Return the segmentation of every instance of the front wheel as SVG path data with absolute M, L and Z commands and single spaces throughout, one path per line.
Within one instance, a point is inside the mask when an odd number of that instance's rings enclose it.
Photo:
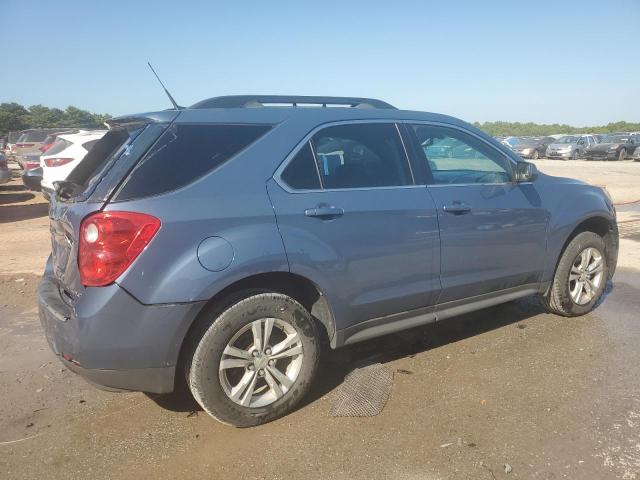
M 626 151 L 623 147 L 618 154 L 617 160 L 620 161 L 621 161 L 625 160 L 626 156 Z
M 579 158 L 579 154 L 578 150 L 574 150 L 571 156 L 571 159 L 574 160 L 578 160 Z
M 603 294 L 608 277 L 608 266 L 606 260 L 604 239 L 594 232 L 584 232 L 577 235 L 568 245 L 559 260 L 553 280 L 548 293 L 545 298 L 546 305 L 552 312 L 564 316 L 576 316 L 583 315 L 591 311 Z
M 275 293 L 260 293 L 243 298 L 215 318 L 210 319 L 210 325 L 198 342 L 192 357 L 188 374 L 189 387 L 195 399 L 209 415 L 221 422 L 239 427 L 255 426 L 278 418 L 291 412 L 308 391 L 318 366 L 320 346 L 319 336 L 316 324 L 302 305 L 286 295 Z

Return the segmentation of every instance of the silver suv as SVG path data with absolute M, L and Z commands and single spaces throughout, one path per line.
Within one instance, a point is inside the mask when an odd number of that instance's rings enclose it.
M 547 158 L 554 159 L 571 159 L 576 160 L 581 157 L 582 157 L 586 149 L 597 144 L 599 139 L 594 135 L 588 134 L 586 135 L 573 135 L 563 136 L 548 146 L 546 153 Z

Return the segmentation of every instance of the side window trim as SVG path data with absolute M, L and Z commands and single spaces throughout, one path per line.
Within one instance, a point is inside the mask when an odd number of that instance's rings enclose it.
M 420 123 L 393 119 L 368 119 L 366 120 L 346 120 L 326 122 L 315 127 L 308 133 L 303 138 L 284 159 L 275 171 L 272 177 L 277 184 L 286 191 L 293 194 L 319 192 L 348 191 L 417 188 L 423 188 L 425 184 L 418 184 L 414 176 L 411 158 L 404 142 L 404 138 L 400 130 L 400 126 L 404 123 Z M 351 124 L 391 124 L 395 126 L 400 141 L 403 146 L 404 155 L 410 172 L 413 183 L 408 185 L 343 188 L 337 189 L 329 188 L 324 188 L 322 177 L 320 173 L 312 139 L 315 134 L 328 127 Z M 296 156 L 308 143 L 310 145 L 316 166 L 317 172 L 320 178 L 321 189 L 295 189 L 289 186 L 281 177 L 283 172 L 289 164 Z
M 407 152 L 412 169 L 416 174 L 414 178 L 414 183 L 417 185 L 424 186 L 433 183 L 432 173 L 426 162 L 421 161 L 417 148 L 419 148 L 418 141 L 414 131 L 410 128 L 408 123 L 399 123 L 402 138 L 406 146 L 408 147 Z
M 320 186 L 320 190 L 324 190 L 324 182 L 318 166 L 318 160 L 316 156 L 315 147 L 313 142 L 312 137 L 306 142 L 305 143 L 309 145 L 313 159 L 315 170 L 318 177 Z M 304 146 L 300 149 L 304 148 Z
M 485 184 L 472 182 L 468 183 L 444 184 L 438 184 L 434 182 L 433 174 L 427 161 L 426 169 L 428 172 L 428 178 L 422 179 L 426 182 L 421 186 L 430 186 L 434 187 L 441 186 L 485 185 L 506 185 L 514 183 L 514 169 L 516 161 L 509 155 L 490 143 L 480 136 L 462 127 L 446 123 L 429 121 L 402 120 L 398 122 L 406 125 L 407 131 L 410 125 L 425 125 L 449 128 L 456 130 L 473 137 L 480 141 L 507 160 L 508 166 L 508 172 L 510 179 L 508 182 L 494 183 Z M 411 141 L 415 148 L 421 148 L 417 143 L 417 138 L 412 135 Z M 414 162 L 421 162 L 417 156 L 416 151 L 412 149 L 411 154 L 414 158 Z

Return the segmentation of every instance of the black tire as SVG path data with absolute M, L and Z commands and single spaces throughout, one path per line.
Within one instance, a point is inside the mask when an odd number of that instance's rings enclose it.
M 601 298 L 608 280 L 608 267 L 604 240 L 598 234 L 591 232 L 581 232 L 569 243 L 561 256 L 556 268 L 555 274 L 548 292 L 544 299 L 547 308 L 553 313 L 563 316 L 570 317 L 583 315 L 591 311 Z M 592 299 L 586 305 L 579 305 L 572 300 L 569 289 L 569 273 L 576 259 L 581 252 L 590 247 L 597 249 L 602 256 L 603 268 L 603 274 L 602 279 Z
M 626 157 L 626 151 L 624 148 L 619 151 L 621 152 L 619 152 L 616 160 L 619 161 L 624 161 Z
M 532 159 L 535 160 L 539 159 L 539 154 L 538 150 L 534 150 L 534 151 L 532 155 Z
M 209 415 L 220 422 L 238 427 L 247 427 L 254 426 L 274 420 L 291 412 L 307 393 L 318 368 L 321 343 L 317 325 L 305 308 L 292 298 L 278 293 L 253 291 L 246 294 L 216 317 L 205 319 L 201 329 L 202 335 L 193 339 L 193 353 L 187 367 L 187 381 L 193 397 Z M 231 400 L 222 387 L 219 372 L 219 367 L 224 349 L 238 331 L 254 321 L 262 318 L 277 318 L 293 327 L 298 335 L 302 344 L 303 358 L 299 373 L 290 389 L 276 401 L 266 406 L 252 408 L 243 406 Z
M 578 160 L 579 158 L 579 154 L 578 150 L 574 150 L 571 156 L 571 159 L 574 160 Z

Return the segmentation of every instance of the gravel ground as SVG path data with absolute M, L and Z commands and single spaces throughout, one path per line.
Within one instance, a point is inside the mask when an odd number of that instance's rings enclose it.
M 608 188 L 619 207 L 622 237 L 619 269 L 603 303 L 591 315 L 569 320 L 544 313 L 533 300 L 518 301 L 326 354 L 320 381 L 304 405 L 290 416 L 257 428 L 240 430 L 217 424 L 184 395 L 150 396 L 136 393 L 114 394 L 97 390 L 63 368 L 47 347 L 36 316 L 35 287 L 49 248 L 47 207 L 40 195 L 24 191 L 17 181 L 0 188 L 0 473 L 7 479 L 55 478 L 74 479 L 165 478 L 330 479 L 464 479 L 539 478 L 640 479 L 640 364 L 638 311 L 640 298 L 640 203 L 627 203 L 640 198 L 640 163 L 537 161 L 541 171 L 560 176 L 574 176 Z M 381 415 L 368 418 L 334 418 L 329 415 L 336 388 L 353 367 L 381 362 L 394 372 L 392 393 Z

